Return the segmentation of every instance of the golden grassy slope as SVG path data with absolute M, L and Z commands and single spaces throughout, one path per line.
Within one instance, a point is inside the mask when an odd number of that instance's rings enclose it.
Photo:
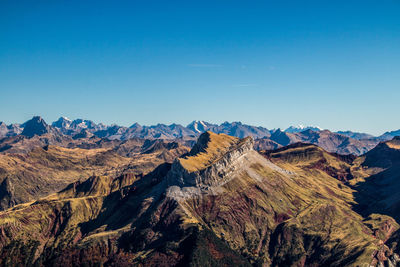
M 181 164 L 184 168 L 190 172 L 198 171 L 205 168 L 213 163 L 223 156 L 231 147 L 239 142 L 239 139 L 235 137 L 229 136 L 225 134 L 216 134 L 212 132 L 208 131 L 206 134 L 207 140 L 204 140 L 206 143 L 203 151 L 198 152 L 196 155 L 192 155 L 184 158 L 180 158 L 179 160 Z
M 201 198 L 196 197 L 179 202 L 185 214 L 185 224 L 199 224 L 210 229 L 219 237 L 227 241 L 231 246 L 245 255 L 249 255 L 268 264 L 284 266 L 290 265 L 279 261 L 279 258 L 291 257 L 300 259 L 291 264 L 300 264 L 307 257 L 310 262 L 319 258 L 318 252 L 312 250 L 307 243 L 309 239 L 319 245 L 320 249 L 332 257 L 326 256 L 326 263 L 333 259 L 339 266 L 344 258 L 352 259 L 347 265 L 369 264 L 373 259 L 372 254 L 379 249 L 383 235 L 375 235 L 376 227 L 381 221 L 386 221 L 386 216 L 378 214 L 370 218 L 367 222 L 363 222 L 364 218 L 352 209 L 355 203 L 354 190 L 329 174 L 336 172 L 341 174 L 350 171 L 351 164 L 313 145 L 284 149 L 269 157 L 277 164 L 285 170 L 291 171 L 287 174 L 282 173 L 264 164 L 262 160 L 253 158 L 250 166 L 220 188 L 214 190 L 220 192 L 216 195 L 205 195 Z M 277 250 L 270 254 L 267 246 L 263 245 L 266 241 L 275 242 L 270 235 L 275 232 L 277 236 L 282 234 L 281 240 L 276 244 Z M 392 223 L 392 229 L 398 229 L 398 224 Z M 283 230 L 276 230 L 279 224 L 283 225 Z M 338 252 L 342 257 L 334 256 Z
M 83 180 L 94 174 L 100 175 L 106 172 L 114 172 L 130 163 L 131 159 L 120 156 L 105 149 L 97 149 L 89 150 L 76 148 L 70 149 L 53 146 L 49 146 L 47 150 L 38 147 L 26 155 L 14 154 L 0 154 L 0 168 L 2 173 L 0 179 L 7 179 L 10 186 L 8 189 L 12 199 L 15 204 L 34 200 L 35 199 L 60 190 L 68 184 L 79 180 Z M 7 203 L 3 203 L 3 207 L 7 207 Z
M 39 147 L 25 155 L 21 154 L 0 154 L 0 184 L 5 178 L 10 185 L 8 189 L 12 199 L 5 199 L 0 203 L 2 208 L 6 208 L 13 205 L 34 200 L 60 190 L 70 183 L 77 181 L 82 181 L 93 175 L 105 175 L 114 176 L 126 169 L 131 173 L 146 173 L 152 170 L 158 165 L 188 151 L 187 147 L 179 147 L 175 149 L 167 150 L 161 150 L 145 154 L 137 153 L 129 157 L 125 157 L 118 154 L 111 148 L 85 149 L 77 148 L 65 148 L 51 145 L 44 149 Z
M 86 248 L 105 241 L 112 242 L 124 232 L 132 231 L 130 238 L 131 246 L 136 249 L 128 253 L 135 263 L 146 263 L 157 248 L 152 245 L 163 243 L 163 249 L 167 249 L 167 259 L 172 260 L 176 253 L 175 249 L 182 241 L 177 237 L 166 245 L 162 242 L 166 236 L 170 237 L 178 231 L 192 227 L 211 230 L 216 236 L 226 241 L 231 248 L 246 256 L 250 261 L 275 266 L 302 266 L 306 261 L 310 265 L 354 266 L 372 263 L 374 252 L 379 250 L 390 234 L 399 227 L 390 217 L 377 214 L 364 218 L 352 209 L 356 201 L 353 189 L 331 175 L 335 172 L 341 173 L 351 168 L 351 164 L 314 146 L 291 147 L 269 155 L 270 159 L 286 172 L 275 168 L 260 155 L 253 151 L 244 157 L 243 165 L 228 182 L 215 189 L 212 194 L 194 195 L 188 198 L 174 201 L 164 197 L 165 189 L 161 178 L 148 181 L 149 191 L 144 190 L 139 184 L 126 189 L 133 190 L 130 194 L 118 187 L 114 192 L 117 198 L 112 201 L 104 201 L 112 191 L 114 180 L 108 177 L 99 177 L 87 184 L 83 193 L 74 187 L 62 192 L 47 197 L 35 203 L 19 205 L 0 214 L 0 227 L 12 235 L 2 237 L 0 244 L 7 244 L 14 240 L 26 240 L 31 233 L 33 239 L 40 240 L 42 244 L 68 246 L 78 245 Z M 203 168 L 212 163 L 236 144 L 236 140 L 222 138 L 223 146 L 212 144 L 190 158 L 183 159 L 183 161 L 197 157 L 200 163 L 186 162 L 190 168 Z M 56 214 L 62 214 L 64 228 L 58 233 L 53 233 Z M 113 228 L 108 225 L 118 216 L 127 216 L 127 220 Z M 80 227 L 91 220 L 90 231 Z M 144 220 L 143 224 L 130 224 L 140 219 Z M 121 205 L 113 207 L 116 202 Z
M 390 148 L 396 149 L 400 149 L 400 141 L 396 140 L 397 141 L 391 141 L 386 143 L 386 145 Z

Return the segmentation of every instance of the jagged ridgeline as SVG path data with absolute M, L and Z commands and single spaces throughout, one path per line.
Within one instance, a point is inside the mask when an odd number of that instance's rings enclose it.
M 312 144 L 296 144 L 271 151 L 258 152 L 254 150 L 254 140 L 251 136 L 242 139 L 209 131 L 200 135 L 196 143 L 190 151 L 178 150 L 179 144 L 141 144 L 138 155 L 133 153 L 132 146 L 111 150 L 118 155 L 131 160 L 133 155 L 138 162 L 144 154 L 159 159 L 151 170 L 141 171 L 126 163 L 122 171 L 102 172 L 72 183 L 60 191 L 30 202 L 20 204 L 0 212 L 0 265 L 7 266 L 265 266 L 360 266 L 395 265 L 399 262 L 398 251 L 397 197 L 389 197 L 383 201 L 373 198 L 373 194 L 384 194 L 394 189 L 389 187 L 378 190 L 373 186 L 381 179 L 392 179 L 398 169 L 398 153 L 400 145 L 397 139 L 385 143 L 361 157 L 332 154 Z M 159 157 L 160 153 L 172 153 L 175 159 Z M 113 158 L 101 157 L 106 163 Z M 384 210 L 379 208 L 389 203 Z
M 107 125 L 89 120 L 77 119 L 73 120 L 63 117 L 49 125 L 40 116 L 36 116 L 22 124 L 15 124 L 7 125 L 0 121 L 0 152 L 28 152 L 36 146 L 49 144 L 63 146 L 76 146 L 81 142 L 86 143 L 96 143 L 100 139 L 124 141 L 137 138 L 148 139 L 179 140 L 187 145 L 192 145 L 201 133 L 208 131 L 225 134 L 240 138 L 250 136 L 254 138 L 256 150 L 270 150 L 298 142 L 302 142 L 315 144 L 330 152 L 345 154 L 361 155 L 372 149 L 381 141 L 387 141 L 400 134 L 400 130 L 386 133 L 380 136 L 374 136 L 364 133 L 345 131 L 333 132 L 319 127 L 309 126 L 290 127 L 283 131 L 279 129 L 269 130 L 263 127 L 244 124 L 240 122 L 225 122 L 221 124 L 214 124 L 203 121 L 194 121 L 186 126 L 174 123 L 169 125 L 161 124 L 149 126 L 143 126 L 135 123 L 128 127 L 116 125 Z

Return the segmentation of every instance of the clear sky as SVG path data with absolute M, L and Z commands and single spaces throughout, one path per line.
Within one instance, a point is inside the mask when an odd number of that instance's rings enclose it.
M 272 128 L 285 128 L 292 124 L 311 124 L 334 130 L 347 129 L 377 134 L 400 128 L 400 1 L 337 0 L 297 1 L 218 1 L 154 1 L 150 0 L 132 1 L 30 1 L 1 0 L 0 5 L 0 120 L 7 123 L 24 121 L 36 114 L 51 122 L 61 116 L 91 119 L 96 122 L 113 123 L 129 126 L 135 121 L 141 124 L 172 123 L 186 124 L 193 120 L 204 120 L 212 122 L 235 121 Z

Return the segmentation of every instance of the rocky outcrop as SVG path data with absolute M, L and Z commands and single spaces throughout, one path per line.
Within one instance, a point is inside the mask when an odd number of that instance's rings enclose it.
M 7 135 L 8 131 L 7 125 L 3 122 L 0 122 L 0 137 L 3 137 Z
M 48 133 L 50 133 L 52 129 L 51 128 L 40 116 L 35 116 L 24 124 L 24 129 L 21 134 L 28 137 L 32 137 L 36 135 L 40 136 L 41 135 Z
M 84 128 L 81 132 L 73 136 L 72 138 L 76 140 L 77 139 L 85 138 L 89 138 L 94 136 L 94 134 L 85 129 Z
M 203 168 L 199 170 L 191 171 L 185 168 L 179 158 L 175 160 L 167 177 L 168 183 L 170 185 L 176 185 L 181 187 L 196 186 L 204 189 L 208 187 L 217 186 L 225 182 L 240 166 L 237 162 L 242 156 L 253 149 L 254 141 L 252 137 L 248 137 L 243 139 L 238 139 L 229 147 L 225 153 L 215 156 L 216 158 L 214 161 Z M 210 135 L 214 134 L 210 132 L 206 132 L 200 136 L 198 142 L 191 151 L 189 157 L 194 157 L 205 150 L 213 140 L 210 140 Z
M 61 192 L 0 212 L 0 265 L 13 266 L 205 266 L 391 266 L 398 264 L 399 226 L 392 217 L 375 214 L 367 217 L 353 210 L 355 188 L 348 185 L 353 179 L 350 175 L 369 171 L 354 164 L 362 164 L 362 158 L 344 157 L 328 153 L 313 145 L 296 144 L 271 152 L 263 152 L 264 156 L 253 150 L 253 138 L 240 139 L 225 135 L 208 132 L 203 134 L 190 152 L 171 163 L 160 164 L 153 172 L 138 175 L 131 164 L 145 165 L 145 160 L 134 155 L 139 151 L 143 151 L 142 157 L 158 158 L 160 149 L 170 148 L 179 151 L 179 145 L 148 141 L 144 144 L 136 140 L 120 145 L 117 150 L 108 152 L 100 149 L 98 155 L 86 154 L 79 150 L 68 151 L 50 146 L 32 151 L 38 160 L 31 165 L 36 166 L 43 161 L 43 167 L 52 162 L 60 163 L 58 167 L 77 167 L 77 163 L 86 164 L 75 172 L 80 174 L 94 166 L 103 166 L 117 160 L 116 152 L 132 155 L 133 160 L 122 174 L 108 171 L 106 175 L 95 175 L 85 180 L 76 181 Z M 16 187 L 20 184 L 11 180 L 0 185 L 0 189 Z M 58 168 L 51 177 L 58 173 L 62 179 L 71 175 L 71 170 L 64 174 Z M 22 156 L 5 162 L 3 169 Z M 114 169 L 121 165 L 122 161 L 109 168 Z M 397 142 L 391 142 L 390 146 L 397 147 Z M 391 174 L 400 173 L 396 167 Z M 21 160 L 18 166 L 27 163 Z M 391 168 L 398 163 L 393 161 Z
M 15 199 L 15 191 L 14 187 L 12 183 L 8 177 L 6 177 L 0 184 L 0 209 L 4 207 L 10 207 L 16 204 L 18 200 Z
M 21 133 L 22 131 L 22 129 L 20 125 L 18 124 L 12 124 L 7 126 L 4 122 L 0 122 L 0 138 L 7 137 L 9 137 L 17 135 Z

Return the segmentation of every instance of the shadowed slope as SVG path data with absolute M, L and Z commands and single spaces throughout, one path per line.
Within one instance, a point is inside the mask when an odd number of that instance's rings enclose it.
M 97 176 L 85 181 L 72 184 L 59 193 L 51 195 L 33 203 L 23 204 L 0 213 L 0 250 L 2 263 L 27 265 L 26 259 L 38 265 L 61 265 L 68 266 L 88 264 L 127 266 L 131 265 L 146 266 L 246 266 L 250 264 L 258 266 L 359 266 L 386 261 L 377 256 L 382 249 L 382 245 L 398 227 L 394 220 L 387 216 L 375 214 L 365 218 L 351 209 L 355 203 L 352 189 L 338 179 L 342 173 L 347 173 L 351 159 L 330 154 L 312 145 L 297 145 L 268 153 L 267 158 L 253 150 L 253 139 L 239 139 L 205 133 L 190 154 L 169 164 L 163 164 L 147 175 L 117 177 Z
M 362 213 L 366 215 L 377 212 L 389 215 L 393 217 L 397 220 L 400 220 L 400 194 L 398 193 L 400 189 L 400 137 L 397 137 L 392 140 L 381 143 L 375 148 L 356 160 L 354 169 L 359 170 L 363 170 L 361 174 L 358 174 L 357 178 L 354 183 L 357 189 L 357 201 L 359 204 L 358 208 Z

